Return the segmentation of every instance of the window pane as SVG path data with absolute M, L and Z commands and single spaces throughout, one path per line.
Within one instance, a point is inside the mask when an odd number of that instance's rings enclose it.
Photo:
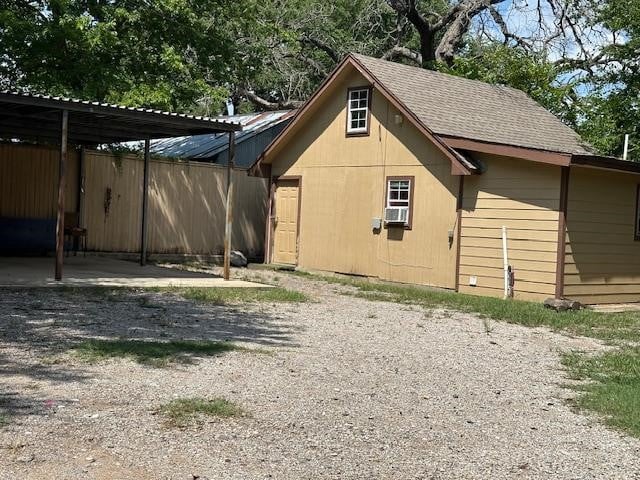
M 387 207 L 410 207 L 411 183 L 409 180 L 388 180 Z
M 368 128 L 368 99 L 369 93 L 368 89 L 364 89 L 360 90 L 352 90 L 349 92 L 348 111 L 348 131 L 366 132 Z

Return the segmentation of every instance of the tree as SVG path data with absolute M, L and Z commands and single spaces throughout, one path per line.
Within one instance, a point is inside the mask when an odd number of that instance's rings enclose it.
M 22 1 L 16 0 L 0 9 L 0 80 L 5 87 L 34 89 L 57 95 L 66 95 L 137 106 L 142 105 L 170 110 L 185 109 L 195 111 L 204 109 L 206 113 L 218 113 L 223 100 L 228 95 L 229 81 L 243 67 L 237 56 L 236 39 L 244 29 L 244 21 L 250 18 L 251 2 L 221 2 L 213 0 L 160 0 L 139 2 L 131 0 L 54 0 Z
M 639 115 L 640 0 L 537 0 L 531 3 L 523 0 L 248 0 L 0 0 L 0 87 L 25 88 L 53 94 L 211 115 L 221 113 L 229 95 L 239 111 L 298 107 L 348 52 L 360 53 L 522 89 L 575 128 L 602 153 L 621 154 L 623 134 L 632 132 L 634 149 Z
M 607 0 L 595 10 L 597 21 L 610 32 L 615 41 L 605 47 L 604 52 L 607 57 L 615 60 L 596 72 L 592 89 L 586 97 L 581 120 L 578 126 L 579 132 L 601 152 L 610 155 L 621 156 L 623 152 L 624 134 L 630 134 L 629 160 L 640 161 L 640 1 Z

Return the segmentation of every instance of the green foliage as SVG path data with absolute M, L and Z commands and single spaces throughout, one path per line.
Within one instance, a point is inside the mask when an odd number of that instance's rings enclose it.
M 640 349 L 636 347 L 628 347 L 598 355 L 587 355 L 579 353 L 566 354 L 563 358 L 563 363 L 568 369 L 573 378 L 587 382 L 576 387 L 581 393 L 576 402 L 579 407 L 596 411 L 604 417 L 604 422 L 640 438 Z
M 617 36 L 618 42 L 605 48 L 606 55 L 617 61 L 613 65 L 598 71 L 598 89 L 590 95 L 589 108 L 585 109 L 585 120 L 581 133 L 592 141 L 604 153 L 621 156 L 623 148 L 624 134 L 629 133 L 631 138 L 629 156 L 631 160 L 640 161 L 640 1 L 608 0 L 600 4 L 598 12 L 598 21 Z
M 239 113 L 261 108 L 247 100 L 253 93 L 276 107 L 306 99 L 345 54 L 351 51 L 381 57 L 397 46 L 418 52 L 423 41 L 407 18 L 393 10 L 386 0 L 290 0 L 286 2 L 279 0 L 159 0 L 140 2 L 129 0 L 4 0 L 0 15 L 0 87 L 25 88 L 53 94 L 208 115 L 223 113 L 225 99 L 232 97 Z M 529 48 L 509 37 L 501 39 L 496 24 L 473 28 L 455 44 L 454 61 L 450 67 L 427 61 L 425 66 L 473 79 L 508 85 L 524 91 L 575 129 L 600 153 L 621 156 L 624 133 L 631 133 L 631 159 L 640 160 L 640 64 L 640 1 L 607 0 L 596 3 L 575 2 L 571 9 L 575 24 L 614 32 L 618 43 L 603 47 L 606 65 L 576 71 L 571 62 L 550 61 L 546 42 L 532 42 Z M 454 3 L 446 0 L 417 0 L 417 11 L 430 21 L 446 15 Z M 440 28 L 428 42 L 434 49 L 447 30 Z M 581 38 L 588 50 L 593 47 L 591 38 Z M 506 9 L 508 2 L 497 2 Z M 400 56 L 397 61 L 410 62 Z
M 244 21 L 249 21 L 253 1 L 239 2 L 207 0 L 159 0 L 151 2 L 133 2 L 129 0 L 99 1 L 61 0 L 16 2 L 0 11 L 0 77 L 5 86 L 28 88 L 58 95 L 66 95 L 136 106 L 142 105 L 169 110 L 196 110 L 205 98 L 215 114 L 222 110 L 222 101 L 228 94 L 225 84 L 238 67 L 236 33 Z

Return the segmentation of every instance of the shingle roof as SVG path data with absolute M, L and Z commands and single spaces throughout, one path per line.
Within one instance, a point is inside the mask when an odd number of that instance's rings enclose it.
M 437 134 L 495 143 L 564 153 L 585 154 L 590 152 L 590 147 L 569 127 L 520 90 L 463 78 L 352 53 L 353 58 L 374 76 L 427 127 Z

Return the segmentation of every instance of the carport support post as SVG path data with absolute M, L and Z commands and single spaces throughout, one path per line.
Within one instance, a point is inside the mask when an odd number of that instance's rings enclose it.
M 226 220 L 225 227 L 224 250 L 224 265 L 223 276 L 224 280 L 229 280 L 230 276 L 231 237 L 232 233 L 233 203 L 233 191 L 232 170 L 235 159 L 235 132 L 231 131 L 229 134 L 229 141 L 227 165 L 227 180 L 226 203 Z
M 150 139 L 145 139 L 144 154 L 143 190 L 141 237 L 141 244 L 140 265 L 145 267 L 147 256 L 147 239 L 148 207 L 149 172 L 150 152 Z
M 68 111 L 63 109 L 61 119 L 61 140 L 60 147 L 59 170 L 58 192 L 57 213 L 56 240 L 55 278 L 58 281 L 62 280 L 62 276 L 64 249 L 64 222 L 65 200 L 66 178 L 67 149 L 68 129 Z

